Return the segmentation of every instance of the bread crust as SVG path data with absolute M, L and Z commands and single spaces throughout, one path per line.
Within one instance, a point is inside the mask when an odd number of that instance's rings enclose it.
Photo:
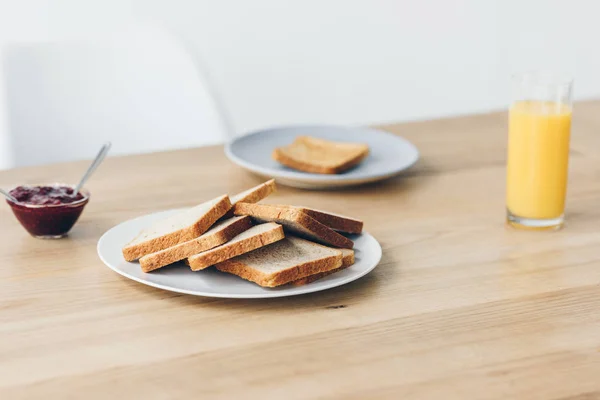
M 275 179 L 271 179 L 255 187 L 253 191 L 244 197 L 238 200 L 238 202 L 255 203 L 265 198 L 271 194 L 276 190 Z
M 238 202 L 252 203 L 256 203 L 262 200 L 267 197 L 271 194 L 276 191 L 276 184 L 274 179 L 271 179 L 253 188 L 251 192 L 237 201 Z M 230 218 L 233 214 L 233 209 L 230 209 L 221 219 Z M 235 203 L 231 206 L 235 205 Z
M 229 242 L 209 250 L 191 256 L 187 258 L 190 268 L 194 271 L 198 271 L 209 267 L 218 263 L 259 248 L 275 242 L 284 238 L 283 226 L 278 225 L 267 231 L 259 233 L 255 235 L 236 242 Z
M 200 219 L 196 221 L 188 227 L 154 238 L 144 242 L 132 245 L 127 245 L 121 250 L 126 261 L 134 261 L 145 255 L 153 253 L 176 245 L 183 242 L 191 240 L 198 237 L 207 231 L 215 222 L 233 207 L 228 196 L 222 196 L 222 198 L 215 204 L 211 210 Z
M 299 264 L 293 267 L 274 274 L 266 274 L 253 268 L 250 266 L 236 260 L 227 260 L 216 265 L 216 268 L 221 271 L 231 273 L 264 287 L 276 287 L 306 277 L 304 276 L 312 275 L 339 268 L 342 264 L 342 256 L 341 251 L 338 254 L 324 257 Z
M 363 228 L 363 223 L 362 221 L 339 215 L 337 215 L 314 209 L 302 207 L 298 208 L 319 222 L 329 227 L 334 230 L 352 234 L 358 234 L 362 232 Z
M 247 215 L 259 221 L 270 221 L 282 224 L 286 229 L 291 231 L 297 235 L 327 245 L 343 248 L 353 248 L 354 243 L 352 241 L 311 217 L 301 210 L 290 206 L 272 205 L 241 203 L 237 203 L 234 207 L 234 215 Z
M 197 238 L 181 243 L 169 248 L 153 253 L 144 256 L 139 259 L 140 265 L 143 272 L 149 272 L 184 259 L 197 253 L 211 249 L 228 241 L 251 227 L 252 223 L 249 217 L 238 218 L 227 225 L 227 220 L 223 221 L 226 226 L 211 233 L 212 228 L 202 235 Z
M 345 269 L 349 267 L 354 264 L 355 260 L 354 251 L 350 249 L 347 254 L 343 255 L 342 262 L 342 266 L 338 268 L 331 270 L 310 275 L 300 279 L 290 282 L 294 286 L 300 286 L 311 283 L 320 279 L 327 276 Z

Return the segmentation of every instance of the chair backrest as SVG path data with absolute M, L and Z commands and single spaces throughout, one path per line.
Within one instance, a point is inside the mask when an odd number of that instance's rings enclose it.
M 3 56 L 3 64 L 8 138 L 4 144 L 10 146 L 12 166 L 31 165 L 93 157 L 104 141 L 113 142 L 112 154 L 139 153 L 212 144 L 225 141 L 232 133 L 211 92 L 212 88 L 193 59 L 175 39 L 162 30 L 143 26 L 98 40 L 34 43 L 6 46 Z

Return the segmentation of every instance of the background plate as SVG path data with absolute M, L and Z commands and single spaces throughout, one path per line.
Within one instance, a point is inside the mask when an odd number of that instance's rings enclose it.
M 278 183 L 305 188 L 329 188 L 354 185 L 386 179 L 396 175 L 413 165 L 419 159 L 419 152 L 415 146 L 403 138 L 376 129 L 329 126 L 293 126 L 259 131 L 234 139 L 225 146 L 225 153 L 230 160 L 242 167 L 261 176 L 276 178 Z M 330 140 L 367 143 L 370 148 L 370 154 L 361 164 L 343 173 L 332 175 L 307 173 L 291 169 L 280 164 L 271 158 L 271 154 L 275 148 L 289 144 L 299 135 L 307 135 Z

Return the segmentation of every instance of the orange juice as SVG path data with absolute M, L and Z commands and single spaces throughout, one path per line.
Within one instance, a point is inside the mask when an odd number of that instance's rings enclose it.
M 553 102 L 533 101 L 520 101 L 513 104 L 509 113 L 509 132 L 507 178 L 507 206 L 510 213 L 521 218 L 538 219 L 552 219 L 561 217 L 564 211 L 567 182 L 571 118 L 572 112 L 569 106 Z

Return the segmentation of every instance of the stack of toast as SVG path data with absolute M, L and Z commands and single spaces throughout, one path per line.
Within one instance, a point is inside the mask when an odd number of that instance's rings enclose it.
M 234 196 L 221 196 L 157 222 L 145 229 L 121 250 L 126 261 L 138 261 L 143 272 L 150 272 L 183 260 L 193 271 L 200 271 L 213 266 L 218 270 L 236 275 L 265 287 L 274 287 L 287 284 L 298 285 L 307 284 L 350 266 L 354 263 L 353 242 L 343 234 L 357 234 L 362 232 L 363 222 L 356 219 L 309 208 L 284 205 L 257 204 L 275 190 L 275 181 L 271 180 Z

